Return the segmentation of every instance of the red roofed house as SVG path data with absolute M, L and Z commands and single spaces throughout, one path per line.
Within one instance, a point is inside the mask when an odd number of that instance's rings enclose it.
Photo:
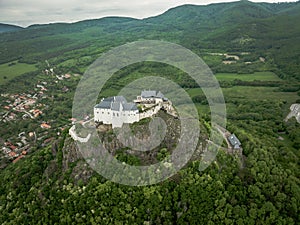
M 9 156 L 14 157 L 16 157 L 17 154 L 15 152 L 11 151 L 9 154 Z
M 9 144 L 9 148 L 14 151 L 17 147 L 11 144 L 10 146 Z
M 71 77 L 71 75 L 69 74 L 65 74 L 64 77 L 67 78 L 67 79 Z
M 41 125 L 41 129 L 42 128 L 48 129 L 52 127 L 51 126 L 45 123 L 42 123 Z

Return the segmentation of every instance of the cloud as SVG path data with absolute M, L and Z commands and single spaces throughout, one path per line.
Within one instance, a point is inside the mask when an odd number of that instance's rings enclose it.
M 4 23 L 19 24 L 17 25 L 27 26 L 31 24 L 55 22 L 71 22 L 88 19 L 99 18 L 106 16 L 124 16 L 138 18 L 144 18 L 162 13 L 172 7 L 185 4 L 206 4 L 218 2 L 228 2 L 233 0 L 171 0 L 167 1 L 155 0 L 114 0 L 110 1 L 106 0 L 87 0 L 83 1 L 79 0 L 52 0 L 48 1 L 38 0 L 0 0 L 0 21 Z M 256 0 L 260 2 L 264 0 Z

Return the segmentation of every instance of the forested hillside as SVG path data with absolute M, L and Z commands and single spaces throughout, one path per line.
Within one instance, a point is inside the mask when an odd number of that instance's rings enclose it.
M 16 60 L 32 63 L 62 57 L 67 58 L 68 52 L 75 51 L 85 54 L 100 54 L 95 49 L 105 49 L 139 39 L 159 39 L 178 43 L 201 55 L 207 49 L 214 51 L 249 52 L 266 57 L 270 57 L 275 63 L 275 69 L 279 72 L 280 76 L 289 79 L 300 79 L 298 74 L 299 68 L 298 62 L 300 49 L 300 28 L 296 25 L 300 18 L 300 3 L 282 3 L 278 4 L 256 3 L 241 1 L 242 2 L 215 4 L 203 6 L 186 5 L 171 9 L 159 16 L 140 20 L 125 18 L 110 17 L 101 19 L 84 21 L 71 24 L 63 24 L 37 25 L 31 26 L 19 32 L 0 34 L 1 48 L 0 63 Z
M 300 2 L 275 4 L 242 2 L 212 4 L 205 6 L 185 5 L 170 9 L 161 15 L 140 20 L 131 18 L 110 17 L 73 23 L 62 23 L 39 25 L 0 34 L 0 224 L 153 224 L 300 224 L 300 218 L 300 125 L 294 117 L 285 120 L 292 104 L 300 103 L 300 27 L 296 25 L 300 19 Z M 219 148 L 217 158 L 203 171 L 203 151 L 208 151 L 209 135 L 212 129 L 210 108 L 207 98 L 193 79 L 177 68 L 160 63 L 150 62 L 136 63 L 121 69 L 108 80 L 98 98 L 116 96 L 122 88 L 135 80 L 149 76 L 157 76 L 173 81 L 186 91 L 197 109 L 201 128 L 198 150 L 187 164 L 175 175 L 156 185 L 136 187 L 114 183 L 92 170 L 69 134 L 69 128 L 76 122 L 76 129 L 94 115 L 85 115 L 81 122 L 72 119 L 72 102 L 77 85 L 87 68 L 102 54 L 117 46 L 137 40 L 164 40 L 182 45 L 200 56 L 211 68 L 220 84 L 226 102 L 227 126 L 224 132 L 235 134 L 241 143 L 241 149 L 234 151 L 225 139 Z M 110 143 L 114 158 L 130 165 L 143 165 L 164 160 L 171 154 L 170 146 L 176 146 L 175 136 L 170 135 L 153 151 L 148 151 L 137 156 L 131 150 L 115 144 L 113 130 L 105 130 L 98 136 Z M 149 118 L 131 125 L 132 130 L 146 136 Z M 178 127 L 177 120 L 160 112 L 173 126 L 171 130 Z

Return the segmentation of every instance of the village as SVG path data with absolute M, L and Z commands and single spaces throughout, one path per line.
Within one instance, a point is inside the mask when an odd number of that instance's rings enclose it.
M 4 125 L 2 127 L 11 125 L 16 126 L 21 123 L 29 124 L 24 127 L 25 128 L 20 127 L 18 132 L 12 134 L 4 139 L 0 138 L 0 159 L 7 159 L 7 161 L 14 163 L 29 154 L 35 146 L 45 146 L 51 143 L 55 138 L 55 136 L 60 136 L 63 130 L 67 128 L 75 120 L 70 117 L 62 122 L 56 122 L 54 118 L 49 118 L 48 114 L 51 110 L 52 105 L 55 100 L 53 94 L 58 89 L 60 93 L 65 94 L 69 92 L 69 88 L 65 83 L 70 82 L 73 78 L 78 79 L 79 74 L 70 74 L 68 73 L 60 75 L 55 74 L 55 72 L 53 68 L 44 69 L 42 78 L 37 81 L 33 89 L 27 92 L 17 93 L 2 93 L 0 97 L 1 98 L 0 109 L 0 123 Z

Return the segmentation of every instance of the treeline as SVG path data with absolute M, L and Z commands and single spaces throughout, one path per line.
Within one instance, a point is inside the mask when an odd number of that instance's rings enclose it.
M 232 80 L 234 81 L 219 81 L 221 87 L 226 88 L 232 87 L 235 86 L 246 86 L 261 87 L 280 87 L 280 90 L 283 91 L 286 89 L 281 89 L 282 86 L 283 88 L 283 83 L 285 82 L 279 81 L 262 81 L 258 80 L 250 81 L 244 81 L 237 79 Z M 285 85 L 284 87 L 286 87 Z

